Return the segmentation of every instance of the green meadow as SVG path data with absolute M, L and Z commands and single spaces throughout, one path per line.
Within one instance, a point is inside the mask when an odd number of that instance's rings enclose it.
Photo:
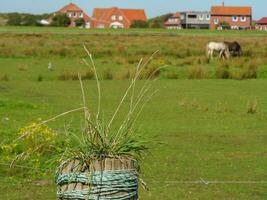
M 147 140 L 150 148 L 142 163 L 141 176 L 151 191 L 144 191 L 140 186 L 140 199 L 148 200 L 177 199 L 211 199 L 262 200 L 267 198 L 267 90 L 267 35 L 263 32 L 243 31 L 215 32 L 195 30 L 189 31 L 149 30 L 93 30 L 32 27 L 0 27 L 0 145 L 9 144 L 17 138 L 19 129 L 33 122 L 48 119 L 56 115 L 82 106 L 82 98 L 79 81 L 75 78 L 79 71 L 83 76 L 87 101 L 94 114 L 97 108 L 97 87 L 92 72 L 81 60 L 86 57 L 82 44 L 86 45 L 92 54 L 101 80 L 103 115 L 105 119 L 109 119 L 129 84 L 132 72 L 141 58 L 147 60 L 154 51 L 160 51 L 150 63 L 143 79 L 138 81 L 137 87 L 141 87 L 147 76 L 155 67 L 166 66 L 155 76 L 158 80 L 153 83 L 153 89 L 159 90 L 144 109 L 142 114 L 138 120 L 136 132 Z M 46 155 L 37 163 L 19 163 L 10 170 L 9 166 L 14 153 L 0 149 L 0 199 L 15 200 L 38 199 L 56 199 L 56 187 L 53 181 L 56 168 L 56 163 L 47 171 L 47 161 L 53 157 L 53 153 Z M 205 58 L 205 46 L 208 41 L 231 41 L 236 40 L 240 42 L 244 53 L 242 57 L 223 61 L 216 59 L 209 61 Z M 83 113 L 72 113 L 47 125 L 60 134 L 64 134 L 65 126 L 71 126 L 78 134 L 83 120 Z M 128 107 L 124 106 L 118 118 L 119 120 Z M 53 67 L 53 71 L 48 70 L 49 62 Z

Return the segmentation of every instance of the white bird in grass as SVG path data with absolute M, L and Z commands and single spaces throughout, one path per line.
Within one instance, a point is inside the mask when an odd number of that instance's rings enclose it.
M 51 62 L 49 62 L 48 65 L 48 69 L 49 71 L 53 71 L 53 67 Z

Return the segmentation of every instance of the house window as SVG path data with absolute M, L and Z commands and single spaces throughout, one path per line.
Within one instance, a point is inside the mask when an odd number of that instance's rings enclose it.
M 116 16 L 114 15 L 112 15 L 111 18 L 111 20 L 116 20 Z
M 206 20 L 210 20 L 210 14 L 207 14 L 206 16 Z
M 80 13 L 80 18 L 83 18 L 83 13 Z
M 219 24 L 219 19 L 215 18 L 217 19 L 214 19 L 214 24 L 217 25 Z
M 241 20 L 242 22 L 246 22 L 246 17 L 245 16 L 241 16 Z
M 72 18 L 70 17 L 72 17 L 72 13 L 68 13 L 68 15 L 67 13 L 68 17 Z
M 232 19 L 233 22 L 237 22 L 238 20 L 238 16 L 233 16 Z
M 73 17 L 77 17 L 77 13 L 74 12 L 73 15 Z
M 118 17 L 120 22 L 121 21 L 123 20 L 123 16 L 120 16 Z
M 199 20 L 203 20 L 204 18 L 202 14 L 199 15 Z
M 188 18 L 193 19 L 197 19 L 197 15 L 191 14 L 189 16 L 188 14 Z

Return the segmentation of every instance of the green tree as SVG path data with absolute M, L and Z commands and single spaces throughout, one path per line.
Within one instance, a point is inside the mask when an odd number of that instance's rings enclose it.
M 27 26 L 34 26 L 38 25 L 38 20 L 40 20 L 40 17 L 36 15 L 32 15 L 29 14 L 25 15 L 22 19 L 22 20 L 21 24 Z
M 59 14 L 55 15 L 52 19 L 52 26 L 65 27 L 69 26 L 71 22 L 70 18 L 65 14 Z
M 155 21 L 151 22 L 150 27 L 151 28 L 163 28 L 163 23 L 157 20 L 153 20 Z
M 82 18 L 77 19 L 75 21 L 75 25 L 79 27 L 84 27 L 85 25 L 85 20 Z
M 168 13 L 166 14 L 152 18 L 148 20 L 149 26 L 149 27 L 154 28 L 164 28 L 164 22 L 167 21 L 169 17 L 173 15 L 172 13 Z
M 9 15 L 8 13 L 8 18 L 7 25 L 17 26 L 21 25 L 22 21 L 22 18 L 20 14 L 18 13 L 10 13 Z
M 148 28 L 149 26 L 148 22 L 147 21 L 139 20 L 134 20 L 131 25 L 130 28 Z

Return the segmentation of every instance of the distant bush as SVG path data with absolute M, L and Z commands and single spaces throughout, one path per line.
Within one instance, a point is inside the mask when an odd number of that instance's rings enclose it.
M 22 21 L 22 16 L 18 13 L 10 13 L 8 16 L 7 25 L 14 26 L 20 26 Z
M 169 17 L 173 15 L 172 13 L 168 13 L 168 14 L 163 15 L 155 17 L 156 18 L 152 18 L 148 20 L 149 26 L 151 28 L 165 28 L 164 23 L 165 22 L 167 21 Z
M 77 19 L 75 21 L 75 25 L 78 27 L 84 27 L 85 25 L 85 20 L 82 18 Z
M 158 21 L 159 20 L 155 20 L 151 22 L 149 27 L 152 28 L 163 28 L 164 27 L 162 22 Z
M 69 17 L 65 14 L 59 14 L 55 15 L 52 19 L 52 21 L 51 25 L 53 26 L 62 27 L 66 27 L 70 25 L 71 23 L 71 21 Z
M 28 26 L 36 26 L 40 23 L 37 22 L 41 19 L 40 18 L 34 15 L 29 15 L 31 14 L 27 15 L 26 15 L 22 18 L 21 25 Z
M 49 17 L 49 14 L 36 15 L 32 14 L 22 13 L 8 13 L 7 16 L 7 23 L 5 24 L 12 26 L 38 26 L 40 25 L 39 22 L 41 19 L 45 19 Z
M 223 21 L 219 23 L 216 27 L 217 30 L 217 28 L 226 29 L 231 29 L 231 27 L 229 23 L 225 21 Z
M 148 28 L 149 26 L 148 22 L 141 20 L 134 20 L 131 25 L 130 28 Z

